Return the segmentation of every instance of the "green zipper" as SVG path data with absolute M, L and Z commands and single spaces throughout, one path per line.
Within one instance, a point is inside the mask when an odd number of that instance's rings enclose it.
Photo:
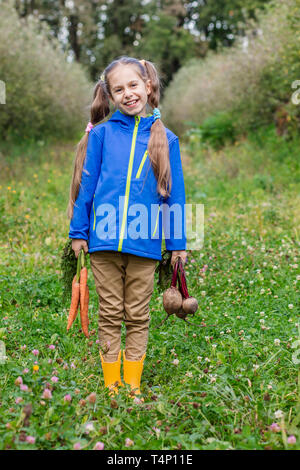
M 94 201 L 93 202 L 93 207 L 94 217 L 93 230 L 95 230 L 95 226 L 96 218 L 95 212 Z M 95 195 L 94 193 L 94 197 L 95 199 Z
M 126 185 L 124 205 L 122 222 L 121 229 L 120 238 L 119 240 L 118 251 L 122 251 L 123 238 L 124 236 L 125 226 L 127 218 L 127 213 L 128 205 L 130 190 L 130 185 L 134 156 L 136 139 L 138 128 L 140 121 L 140 116 L 135 116 L 135 125 L 133 135 L 130 155 L 128 168 Z
M 152 235 L 153 238 L 156 232 L 159 218 L 160 206 L 160 204 L 158 210 L 157 214 L 155 226 L 154 231 Z
M 137 178 L 139 178 L 143 167 L 148 154 L 148 150 L 146 150 L 144 154 L 140 165 L 137 172 L 136 177 Z

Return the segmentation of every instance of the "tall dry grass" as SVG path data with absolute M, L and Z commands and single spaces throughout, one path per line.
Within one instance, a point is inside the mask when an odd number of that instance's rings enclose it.
M 63 52 L 57 40 L 53 39 L 46 24 L 41 24 L 35 17 L 30 16 L 25 19 L 20 19 L 13 6 L 13 1 L 0 1 L 1 14 L 0 19 L 0 79 L 6 83 L 6 104 L 0 105 L 0 133 L 2 140 L 9 137 L 31 138 L 47 136 L 66 137 L 73 135 L 83 127 L 88 116 L 88 106 L 92 97 L 91 85 L 85 71 L 76 63 L 67 62 L 67 53 Z
M 266 11 L 257 11 L 258 23 L 248 22 L 246 38 L 237 40 L 234 46 L 228 49 L 224 48 L 220 53 L 209 52 L 205 59 L 193 59 L 177 73 L 166 91 L 162 106 L 164 122 L 176 133 L 181 134 L 193 123 L 199 125 L 208 117 L 220 111 L 226 111 L 231 113 L 238 132 L 242 133 L 254 127 L 271 121 L 277 108 L 282 104 L 290 108 L 290 114 L 300 113 L 290 101 L 292 93 L 291 83 L 295 80 L 300 78 L 299 50 L 300 0 L 275 0 L 266 6 Z

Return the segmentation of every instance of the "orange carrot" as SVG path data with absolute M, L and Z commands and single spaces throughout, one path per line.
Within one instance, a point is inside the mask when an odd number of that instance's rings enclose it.
M 85 298 L 87 283 L 88 272 L 86 267 L 83 267 L 80 272 L 80 305 L 82 309 L 85 303 Z
M 72 282 L 72 293 L 71 302 L 68 319 L 67 327 L 67 331 L 69 330 L 73 323 L 77 315 L 79 303 L 80 303 L 80 285 L 78 281 L 77 280 L 77 275 L 75 275 Z
M 80 303 L 80 281 L 79 283 L 80 278 L 81 260 L 79 256 L 78 255 L 77 264 L 77 270 L 76 274 L 73 279 L 72 284 L 72 292 L 70 309 L 68 319 L 67 327 L 67 331 L 69 330 L 73 323 L 77 315 L 78 309 L 78 307 Z
M 80 305 L 80 314 L 82 330 L 86 337 L 89 337 L 88 327 L 89 321 L 88 317 L 89 297 L 89 289 L 87 284 L 86 287 L 84 299 L 84 305 L 82 306 L 81 302 Z
M 85 263 L 84 251 L 82 249 L 81 256 L 81 262 L 80 281 L 80 307 L 82 311 L 84 309 L 85 301 L 85 297 L 87 284 L 88 272 Z

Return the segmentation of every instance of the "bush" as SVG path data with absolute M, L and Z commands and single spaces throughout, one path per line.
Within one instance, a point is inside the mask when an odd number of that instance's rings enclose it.
M 28 138 L 46 136 L 69 137 L 83 128 L 88 117 L 88 105 L 92 97 L 91 86 L 85 72 L 79 64 L 67 62 L 67 53 L 63 52 L 57 40 L 50 37 L 49 27 L 31 15 L 23 20 L 19 18 L 12 1 L 0 2 L 1 7 L 0 30 L 0 66 L 1 74 L 0 79 L 6 83 L 6 104 L 1 105 L 3 111 L 0 115 L 0 135 L 4 139 Z
M 231 116 L 227 113 L 223 112 L 220 112 L 206 119 L 199 128 L 202 142 L 207 143 L 213 147 L 213 148 L 218 149 L 224 145 L 227 141 L 234 142 L 235 130 L 233 125 Z
M 257 11 L 258 24 L 249 21 L 245 38 L 241 38 L 230 48 L 223 48 L 220 53 L 209 52 L 204 60 L 194 59 L 178 71 L 167 90 L 162 104 L 163 118 L 166 125 L 179 135 L 183 134 L 191 124 L 201 125 L 212 115 L 225 112 L 232 115 L 237 133 L 242 134 L 270 123 L 275 122 L 278 134 L 282 135 L 298 133 L 300 126 L 300 107 L 290 102 L 293 91 L 291 85 L 300 75 L 299 50 L 300 0 L 288 0 L 284 2 L 275 0 L 265 6 L 265 12 Z

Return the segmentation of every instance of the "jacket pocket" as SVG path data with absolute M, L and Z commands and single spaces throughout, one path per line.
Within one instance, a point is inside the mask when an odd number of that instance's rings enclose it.
M 148 152 L 148 150 L 146 150 L 143 156 L 142 160 L 140 164 L 137 172 L 135 178 L 138 179 L 139 179 L 143 168 L 146 160 L 147 160 Z

